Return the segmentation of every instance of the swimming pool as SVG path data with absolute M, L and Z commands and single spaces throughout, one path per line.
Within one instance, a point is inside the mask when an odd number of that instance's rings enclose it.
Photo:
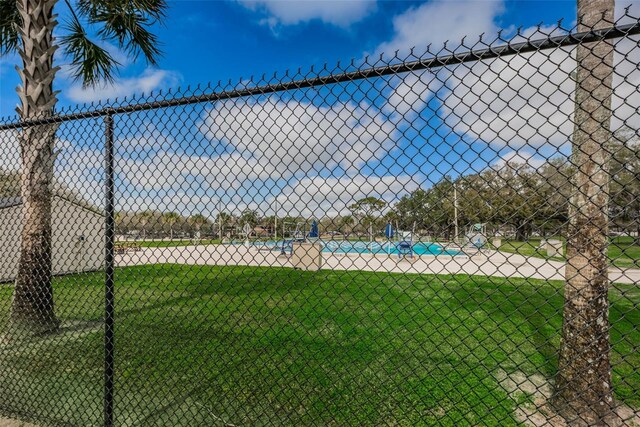
M 398 254 L 397 242 L 382 242 L 350 241 L 341 241 L 331 240 L 327 241 L 319 240 L 317 242 L 323 245 L 323 252 L 332 253 L 341 253 L 346 254 L 350 253 L 367 254 Z M 446 249 L 441 245 L 437 243 L 430 243 L 420 242 L 413 245 L 413 252 L 417 255 L 459 255 L 458 251 Z M 281 251 L 284 243 L 286 252 L 290 252 L 292 248 L 291 240 L 281 241 L 251 242 L 248 244 L 262 250 L 268 250 Z
M 324 245 L 323 251 L 337 253 L 359 253 L 382 254 L 398 254 L 397 242 L 386 242 L 382 243 L 376 242 L 352 241 L 326 241 Z M 420 242 L 413 245 L 413 252 L 417 255 L 457 255 L 458 251 L 446 250 L 442 245 L 435 243 L 426 243 Z

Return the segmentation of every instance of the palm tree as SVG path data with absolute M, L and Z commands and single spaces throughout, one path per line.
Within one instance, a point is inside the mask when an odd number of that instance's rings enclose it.
M 146 229 L 150 219 L 153 217 L 153 213 L 150 211 L 143 211 L 142 213 L 138 214 L 138 220 L 139 224 L 142 228 L 143 240 L 146 240 Z
M 175 224 L 179 221 L 181 217 L 182 216 L 175 212 L 168 212 L 163 214 L 162 218 L 163 222 L 169 226 L 170 234 L 170 240 L 173 240 L 173 228 Z
M 204 215 L 200 214 L 195 214 L 189 217 L 189 223 L 195 228 L 196 232 L 196 238 L 200 239 L 200 231 L 203 225 L 207 224 L 208 220 Z
M 222 239 L 223 232 L 226 226 L 227 227 L 228 226 L 232 218 L 230 214 L 226 212 L 219 212 L 216 218 L 216 222 L 218 226 L 218 230 L 219 238 Z
M 118 234 L 118 233 L 123 234 L 123 229 L 122 224 L 125 217 L 125 215 L 120 211 L 114 213 L 115 233 Z
M 150 64 L 155 64 L 159 54 L 157 37 L 149 31 L 149 26 L 162 19 L 166 9 L 165 0 L 74 0 L 65 0 L 64 4 L 69 10 L 70 18 L 59 28 L 53 12 L 58 0 L 0 0 L 0 55 L 18 52 L 22 63 L 17 69 L 23 85 L 17 89 L 21 104 L 17 110 L 22 120 L 34 120 L 53 116 L 57 99 L 53 84 L 58 67 L 54 65 L 54 56 L 58 47 L 62 47 L 64 58 L 69 60 L 73 75 L 85 85 L 94 85 L 102 81 L 112 81 L 114 70 L 120 65 L 104 48 L 90 39 L 88 29 L 99 39 L 113 43 L 133 57 L 142 54 Z M 55 315 L 51 277 L 51 213 L 53 170 L 56 154 L 54 142 L 57 125 L 26 126 L 21 133 L 22 174 L 21 185 L 23 225 L 19 269 L 14 290 L 11 317 L 12 327 L 39 333 L 55 331 L 59 325 Z M 59 41 L 54 38 L 54 32 L 61 35 Z
M 607 168 L 610 158 L 608 147 L 611 137 L 610 129 L 613 68 L 613 46 L 608 40 L 578 46 L 576 50 L 577 63 L 572 163 L 576 167 L 571 181 L 573 187 L 569 213 L 569 231 L 567 241 L 567 259 L 562 338 L 554 398 L 554 406 L 571 424 L 577 426 L 618 425 L 615 419 L 611 374 L 608 305 L 608 262 L 607 255 L 608 233 L 609 175 Z M 578 0 L 579 31 L 590 31 L 595 28 L 613 25 L 614 0 Z
M 253 228 L 259 223 L 260 219 L 259 213 L 257 211 L 249 209 L 245 209 L 241 214 L 240 219 L 241 224 L 248 224 Z

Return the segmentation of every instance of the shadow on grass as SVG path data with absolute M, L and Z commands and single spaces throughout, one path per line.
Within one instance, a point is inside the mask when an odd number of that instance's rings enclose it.
M 205 425 L 272 423 L 306 425 L 312 423 L 374 425 L 393 423 L 459 425 L 518 425 L 512 414 L 518 402 L 506 394 L 494 375 L 497 370 L 543 373 L 550 378 L 555 371 L 562 309 L 561 284 L 536 280 L 337 271 L 304 272 L 282 268 L 157 265 L 118 269 L 116 276 L 117 417 L 139 424 L 175 425 L 190 419 Z M 102 346 L 98 336 L 62 341 L 21 359 L 1 361 L 20 366 L 19 379 L 30 387 L 11 386 L 15 405 L 29 401 L 46 416 L 56 409 L 62 390 L 67 397 L 64 419 L 90 425 L 86 405 L 100 403 L 100 387 L 92 383 L 101 376 Z M 626 370 L 615 371 L 623 378 L 623 398 L 632 400 L 640 389 L 640 361 L 630 355 L 638 338 L 637 299 L 628 294 L 625 316 L 618 316 L 619 297 L 613 297 L 612 321 L 619 325 L 615 352 L 626 364 Z M 66 319 L 101 317 L 101 307 L 92 307 L 103 298 L 102 275 L 83 276 L 82 290 L 73 278 L 56 281 L 56 292 Z M 85 378 L 88 368 L 96 378 Z M 487 416 L 485 408 L 495 408 Z

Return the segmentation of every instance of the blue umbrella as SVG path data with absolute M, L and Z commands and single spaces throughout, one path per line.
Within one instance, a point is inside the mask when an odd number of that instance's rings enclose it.
M 391 223 L 388 223 L 385 228 L 385 236 L 389 239 L 393 238 L 394 236 L 394 231 Z
M 318 225 L 316 221 L 314 220 L 312 223 L 310 232 L 308 236 L 308 237 L 313 238 L 318 238 L 319 236 Z

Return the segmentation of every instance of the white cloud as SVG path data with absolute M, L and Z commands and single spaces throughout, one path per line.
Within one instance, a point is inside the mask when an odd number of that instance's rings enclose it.
M 636 0 L 619 0 L 615 2 L 615 12 L 614 16 L 618 24 L 625 24 L 632 23 L 637 21 L 637 17 L 640 16 L 640 1 Z M 628 15 L 625 15 L 625 9 L 629 7 L 629 11 Z
M 447 124 L 459 134 L 473 140 L 480 140 L 486 143 L 513 148 L 526 146 L 537 147 L 546 144 L 559 147 L 568 142 L 574 126 L 570 119 L 574 106 L 571 95 L 575 85 L 570 76 L 575 69 L 572 49 L 556 49 L 460 65 L 450 68 L 451 75 L 445 81 L 450 93 L 443 95 L 442 113 Z
M 54 175 L 59 182 L 63 184 L 65 188 L 71 189 L 79 195 L 85 200 L 97 207 L 102 207 L 104 204 L 104 178 L 105 174 L 104 165 L 104 153 L 100 149 L 93 147 L 82 147 L 69 141 L 58 141 L 55 146 L 61 151 L 57 158 L 54 170 Z
M 504 11 L 504 5 L 502 1 L 467 1 L 449 0 L 447 1 L 432 1 L 419 6 L 410 8 L 401 14 L 393 18 L 394 35 L 390 40 L 379 45 L 375 52 L 376 56 L 382 52 L 391 57 L 398 49 L 400 57 L 407 56 L 411 47 L 417 47 L 417 54 L 423 54 L 428 45 L 432 43 L 432 52 L 438 52 L 446 41 L 450 41 L 449 49 L 457 47 L 464 36 L 473 35 L 473 39 L 468 39 L 467 43 L 472 45 L 478 41 L 477 36 L 484 33 L 484 40 L 492 40 L 499 28 L 494 20 Z
M 138 156 L 132 157 L 126 157 L 119 154 L 116 160 L 118 176 L 124 181 L 124 185 L 131 193 L 154 191 L 163 191 L 177 190 L 183 187 L 187 187 L 189 177 L 203 172 L 198 170 L 194 171 L 192 168 L 188 168 L 191 156 L 178 156 L 172 153 L 164 152 L 160 153 L 143 158 Z
M 388 82 L 389 86 L 393 88 L 391 92 L 387 95 L 387 101 L 383 108 L 384 112 L 390 115 L 392 122 L 400 124 L 402 120 L 410 121 L 413 116 L 421 111 L 429 100 L 442 86 L 442 82 L 436 78 L 437 71 L 426 70 L 391 77 Z
M 636 36 L 619 40 L 615 45 L 615 53 L 614 57 L 615 71 L 613 78 L 613 82 L 614 92 L 612 100 L 613 115 L 611 127 L 614 131 L 623 126 L 636 130 L 640 129 L 640 90 L 640 69 L 637 64 L 640 63 L 640 36 Z
M 402 118 L 410 118 L 424 108 L 429 100 L 436 94 L 441 106 L 438 114 L 444 119 L 445 123 L 469 144 L 476 142 L 489 144 L 497 148 L 504 147 L 519 151 L 522 147 L 543 150 L 547 156 L 566 150 L 573 131 L 574 94 L 575 82 L 572 78 L 576 68 L 574 48 L 562 48 L 463 64 L 396 76 L 389 79 L 388 83 L 393 89 L 388 96 L 388 102 L 383 109 L 399 126 Z M 636 129 L 640 120 L 640 70 L 636 65 L 640 60 L 640 49 L 637 37 L 620 39 L 615 42 L 615 62 L 612 131 L 626 125 Z M 554 26 L 527 28 L 521 32 L 522 37 L 541 38 L 559 33 Z
M 502 154 L 499 159 L 490 166 L 493 170 L 499 171 L 509 164 L 516 164 L 527 165 L 532 168 L 537 169 L 546 163 L 546 158 L 538 156 L 537 153 L 526 150 L 520 150 L 518 151 L 509 151 Z
M 354 174 L 365 163 L 379 158 L 393 148 L 392 135 L 396 129 L 378 110 L 367 104 L 339 103 L 325 107 L 318 107 L 306 102 L 292 100 L 281 101 L 268 98 L 260 102 L 231 100 L 218 102 L 208 111 L 198 127 L 211 144 L 205 151 L 219 153 L 222 145 L 227 149 L 220 154 L 198 154 L 170 148 L 161 150 L 149 149 L 160 141 L 169 147 L 176 146 L 171 137 L 159 138 L 157 128 L 149 127 L 140 134 L 118 141 L 117 173 L 130 193 L 163 195 L 180 191 L 224 191 L 226 195 L 241 197 L 233 204 L 238 206 L 248 203 L 248 198 L 260 202 L 265 198 L 265 192 L 277 194 L 280 186 L 303 177 L 316 176 L 322 172 L 338 170 L 341 176 L 345 171 Z
M 143 156 L 148 153 L 161 151 L 171 149 L 175 142 L 174 138 L 171 134 L 168 129 L 161 129 L 153 122 L 146 120 L 136 124 L 136 126 L 130 130 L 134 134 L 126 134 L 121 136 L 116 143 L 116 147 L 121 154 L 134 153 L 138 156 Z
M 180 79 L 180 75 L 172 71 L 157 69 L 147 69 L 140 76 L 118 79 L 112 84 L 105 84 L 95 87 L 83 88 L 81 82 L 76 82 L 63 92 L 69 99 L 75 102 L 83 103 L 109 99 L 113 99 L 143 93 L 148 94 L 152 91 L 163 88 L 170 87 L 177 85 Z
M 406 175 L 377 177 L 360 175 L 350 176 L 345 175 L 340 177 L 331 177 L 327 178 L 319 177 L 307 177 L 283 189 L 282 193 L 275 198 L 269 199 L 266 204 L 271 207 L 276 199 L 279 206 L 278 215 L 299 215 L 307 217 L 317 217 L 349 214 L 348 206 L 360 199 L 371 196 L 379 198 L 389 203 L 394 202 L 404 195 L 418 188 L 418 183 L 410 176 Z
M 197 155 L 180 154 L 164 151 L 144 158 L 137 157 L 118 157 L 117 162 L 117 171 L 120 178 L 124 180 L 127 187 L 131 192 L 162 192 L 183 190 L 197 190 L 203 188 L 210 190 L 222 188 L 235 191 L 249 180 L 268 179 L 268 175 L 261 171 L 260 164 L 253 158 L 234 153 L 213 157 Z
M 392 201 L 396 195 L 416 187 L 409 177 L 364 177 L 358 173 L 359 167 L 388 153 L 393 147 L 392 141 L 396 127 L 371 105 L 348 102 L 319 107 L 307 102 L 293 100 L 283 101 L 270 97 L 261 101 L 235 100 L 217 102 L 205 114 L 199 128 L 211 144 L 205 151 L 219 153 L 222 146 L 227 148 L 220 154 L 201 154 L 163 150 L 132 150 L 132 145 L 146 147 L 156 130 L 151 127 L 139 135 L 128 137 L 117 144 L 122 147 L 117 160 L 117 173 L 128 193 L 136 196 L 136 200 L 152 200 L 154 205 L 167 203 L 173 208 L 182 208 L 181 203 L 193 203 L 187 199 L 204 200 L 224 196 L 225 208 L 239 211 L 246 206 L 269 209 L 267 200 L 280 193 L 281 206 L 292 214 L 321 214 L 324 208 L 328 212 L 341 211 L 355 200 L 372 194 Z M 334 171 L 341 178 L 319 178 L 330 171 Z M 164 138 L 167 145 L 173 146 L 172 138 Z
M 119 63 L 120 67 L 126 67 L 132 64 L 132 57 L 122 50 L 115 45 L 104 40 L 99 40 L 98 43 L 103 48 L 111 55 L 113 59 Z
M 575 83 L 572 77 L 577 66 L 575 60 L 575 48 L 563 48 L 495 59 L 452 67 L 446 84 L 451 92 L 442 96 L 443 101 L 442 112 L 446 123 L 459 134 L 473 140 L 480 140 L 490 144 L 517 149 L 521 147 L 554 147 L 557 151 L 569 143 L 574 129 L 573 116 L 575 107 L 573 99 Z M 616 71 L 614 75 L 612 107 L 613 113 L 611 129 L 616 130 L 624 124 L 636 129 L 640 119 L 640 94 L 637 89 L 640 85 L 640 71 L 636 65 L 640 60 L 640 49 L 637 38 L 618 40 L 615 44 L 614 62 Z
M 182 210 L 192 210 L 199 205 L 198 211 L 215 212 L 218 208 L 218 200 L 223 199 L 223 208 L 238 215 L 247 206 L 266 215 L 272 214 L 277 201 L 279 215 L 323 216 L 349 213 L 347 207 L 363 197 L 374 196 L 391 203 L 403 195 L 416 189 L 420 180 L 407 175 L 377 177 L 358 174 L 335 177 L 306 176 L 293 180 L 282 188 L 273 185 L 267 186 L 261 179 L 260 164 L 254 159 L 241 158 L 235 154 L 225 155 L 215 158 L 208 158 L 201 156 L 177 156 L 165 153 L 145 160 L 131 159 L 118 159 L 118 175 L 123 181 L 123 188 L 127 188 L 126 207 Z
M 516 43 L 525 42 L 531 40 L 535 40 L 558 36 L 566 34 L 566 31 L 564 31 L 557 25 L 549 25 L 547 26 L 534 26 L 526 28 L 518 32 L 510 41 L 510 43 Z
M 436 94 L 441 105 L 439 113 L 447 125 L 470 143 L 477 141 L 516 149 L 526 145 L 534 147 L 549 144 L 557 148 L 568 142 L 573 129 L 570 118 L 574 108 L 571 96 L 575 84 L 570 75 L 575 69 L 572 48 L 544 51 L 438 68 L 396 76 L 389 79 L 389 84 L 393 89 L 383 110 L 391 116 L 394 122 L 400 124 L 402 119 L 409 120 L 423 109 L 429 100 Z M 521 31 L 522 37 L 543 37 L 547 34 L 556 34 L 555 27 L 533 27 Z
M 503 1 L 432 1 L 417 7 L 410 8 L 393 19 L 394 34 L 391 40 L 381 44 L 376 50 L 375 54 L 386 53 L 388 58 L 398 50 L 400 58 L 405 57 L 413 46 L 417 47 L 416 54 L 420 55 L 424 53 L 428 45 L 432 43 L 431 52 L 438 53 L 448 39 L 451 43 L 448 48 L 455 49 L 459 44 L 461 39 L 467 35 L 473 35 L 474 39 L 467 42 L 475 43 L 479 34 L 485 33 L 485 40 L 492 40 L 498 30 L 495 20 L 504 10 Z M 387 82 L 392 89 L 387 95 L 387 102 L 383 109 L 399 127 L 411 121 L 426 105 L 430 98 L 442 88 L 450 73 L 448 68 L 444 68 L 409 73 L 392 77 Z
M 280 25 L 292 25 L 317 20 L 329 24 L 344 28 L 363 19 L 376 9 L 376 0 L 349 0 L 345 1 L 333 0 L 238 0 L 239 3 L 250 10 L 263 12 L 267 16 L 262 22 L 272 27 Z
M 54 178 L 66 190 L 73 190 L 85 200 L 92 203 L 97 207 L 102 206 L 104 199 L 103 195 L 104 161 L 103 152 L 95 148 L 81 147 L 69 140 L 58 137 L 55 142 L 55 149 L 59 151 L 54 168 Z M 22 165 L 19 144 L 19 131 L 10 130 L 0 132 L 0 172 L 20 172 Z
M 201 125 L 201 130 L 211 141 L 220 141 L 231 146 L 242 155 L 232 159 L 238 163 L 252 159 L 254 164 L 250 166 L 254 174 L 261 178 L 277 176 L 283 178 L 299 174 L 316 173 L 323 169 L 332 169 L 338 166 L 347 171 L 355 170 L 371 160 L 378 159 L 393 147 L 392 135 L 397 128 L 370 104 L 339 103 L 326 107 L 319 107 L 307 102 L 291 101 L 274 101 L 270 98 L 260 102 L 230 100 L 216 103 Z

